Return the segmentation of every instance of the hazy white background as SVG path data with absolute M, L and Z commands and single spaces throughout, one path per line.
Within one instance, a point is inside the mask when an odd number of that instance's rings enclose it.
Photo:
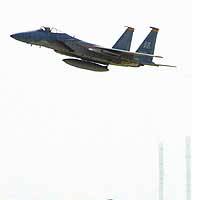
M 117 200 L 156 200 L 158 195 L 158 143 L 163 140 L 165 144 L 165 198 L 171 200 L 184 199 L 185 185 L 184 137 L 191 134 L 191 15 L 191 4 L 190 0 L 146 1 L 142 0 L 138 1 L 128 0 L 121 1 L 107 0 L 96 1 L 92 0 L 78 1 L 59 0 L 55 1 L 27 1 L 20 0 L 1 2 L 0 11 L 1 32 L 0 43 L 1 62 L 0 69 L 0 200 L 65 200 L 104 200 L 110 198 Z M 35 47 L 16 41 L 8 36 L 13 33 L 37 29 L 42 25 L 53 26 L 81 39 L 108 47 L 112 46 L 124 31 L 124 25 L 133 26 L 136 30 L 133 36 L 132 51 L 137 48 L 149 31 L 149 26 L 160 27 L 155 54 L 161 55 L 166 58 L 156 62 L 177 65 L 178 69 L 149 67 L 133 68 L 126 68 L 110 66 L 110 71 L 106 73 L 97 73 L 79 69 L 66 65 L 62 60 L 65 56 L 59 55 L 48 49 Z

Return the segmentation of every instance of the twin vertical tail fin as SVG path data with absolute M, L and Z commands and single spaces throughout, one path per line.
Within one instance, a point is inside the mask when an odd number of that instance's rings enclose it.
M 120 38 L 118 40 L 114 45 L 112 48 L 122 50 L 130 51 L 131 44 L 132 40 L 133 32 L 134 32 L 134 28 L 128 27 L 127 28 Z
M 139 64 L 140 65 L 160 66 L 172 67 L 176 67 L 174 66 L 161 64 L 157 64 L 153 62 L 153 57 L 162 58 L 161 56 L 155 56 L 154 53 L 156 42 L 157 37 L 159 30 L 159 29 L 154 27 L 150 27 L 151 29 L 150 33 L 148 34 L 142 43 L 134 54 L 134 58 Z M 134 28 L 128 27 L 127 28 L 125 31 L 112 48 L 113 48 L 113 51 L 117 51 L 116 49 L 120 50 L 129 51 L 131 51 L 130 50 Z
M 159 29 L 154 27 L 149 27 L 152 29 L 145 39 L 139 47 L 136 52 L 141 53 L 148 54 L 152 54 L 153 56 L 156 42 L 156 40 Z M 143 56 L 139 56 L 139 61 L 140 59 L 141 64 L 153 64 L 152 59 L 153 61 L 153 57 Z

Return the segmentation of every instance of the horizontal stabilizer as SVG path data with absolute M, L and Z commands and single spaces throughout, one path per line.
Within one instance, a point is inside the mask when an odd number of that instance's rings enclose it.
M 164 57 L 160 56 L 149 54 L 144 53 L 134 52 L 135 55 L 140 55 L 150 57 L 162 58 Z
M 171 67 L 178 67 L 176 66 L 168 65 L 162 64 L 155 64 L 158 66 Z
M 160 58 L 164 58 L 161 56 L 159 56 L 151 54 L 136 52 L 132 52 L 123 50 L 117 49 L 112 48 L 112 49 L 101 47 L 99 47 L 95 46 L 97 47 L 92 47 L 88 49 L 88 50 L 98 53 L 107 54 L 119 56 L 122 55 L 138 56 L 143 56 L 153 58 L 153 57 Z

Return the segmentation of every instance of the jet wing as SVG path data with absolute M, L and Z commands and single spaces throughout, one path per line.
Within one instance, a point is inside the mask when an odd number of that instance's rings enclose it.
M 70 52 L 71 52 L 75 51 L 63 41 L 61 40 L 57 40 L 56 42 L 57 46 L 58 44 L 60 48 L 62 48 L 66 49 Z
M 162 56 L 158 56 L 150 54 L 141 53 L 137 52 L 133 52 L 122 50 L 112 48 L 114 49 L 112 49 L 96 46 L 95 47 L 91 47 L 87 49 L 89 50 L 97 53 L 107 54 L 115 56 L 124 56 L 122 55 L 127 56 L 146 56 L 150 57 L 163 58 Z

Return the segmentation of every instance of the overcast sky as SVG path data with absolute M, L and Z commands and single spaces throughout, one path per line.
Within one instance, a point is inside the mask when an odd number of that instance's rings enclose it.
M 1 30 L 0 45 L 1 60 L 0 73 L 0 199 L 9 200 L 105 200 L 111 198 L 118 200 L 153 200 L 158 199 L 158 145 L 160 141 L 164 141 L 165 175 L 165 198 L 171 200 L 184 199 L 185 184 L 184 151 L 185 136 L 191 133 L 191 29 L 191 6 L 189 0 L 148 1 L 142 0 L 138 1 L 128 0 L 121 1 L 107 0 L 98 1 L 94 0 L 74 1 L 61 0 L 53 1 L 31 1 L 20 0 L 1 2 L 0 11 Z M 160 27 L 155 54 L 165 57 L 155 61 L 166 64 L 177 65 L 179 68 L 158 68 L 154 67 L 126 68 L 115 66 L 110 66 L 110 72 L 99 73 L 78 69 L 61 62 L 65 56 L 57 54 L 50 49 L 40 48 L 21 43 L 9 37 L 13 33 L 37 29 L 43 25 L 54 27 L 83 40 L 107 47 L 111 47 L 124 31 L 126 25 L 135 27 L 131 51 L 136 50 L 139 45 L 150 31 L 149 26 Z

